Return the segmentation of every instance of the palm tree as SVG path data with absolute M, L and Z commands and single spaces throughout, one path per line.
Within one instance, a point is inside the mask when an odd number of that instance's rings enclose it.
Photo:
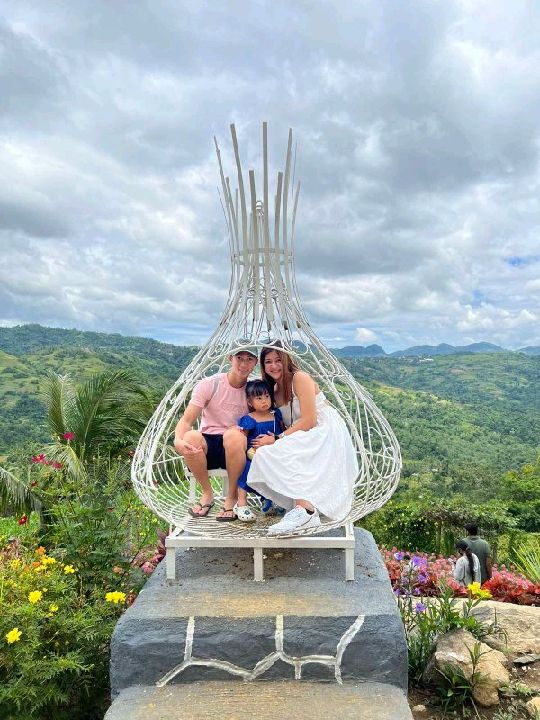
M 48 407 L 48 424 L 54 441 L 42 449 L 48 459 L 61 463 L 69 473 L 76 477 L 83 475 L 86 467 L 100 456 L 115 456 L 136 442 L 154 408 L 154 404 L 148 393 L 129 371 L 119 370 L 100 373 L 75 386 L 68 375 L 49 374 L 42 394 Z
M 41 511 L 41 502 L 34 494 L 29 486 L 29 482 L 24 482 L 16 477 L 12 472 L 0 466 L 0 514 L 12 513 L 16 515 L 30 514 L 31 511 Z

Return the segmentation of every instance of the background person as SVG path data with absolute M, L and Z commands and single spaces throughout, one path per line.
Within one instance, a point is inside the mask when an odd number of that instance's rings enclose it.
M 468 536 L 462 539 L 467 543 L 471 550 L 478 558 L 480 563 L 481 579 L 482 584 L 492 578 L 492 556 L 490 547 L 487 541 L 478 535 L 478 525 L 475 523 L 470 523 L 465 526 Z
M 277 346 L 263 348 L 260 358 L 261 372 L 264 379 L 273 386 L 275 401 L 280 410 L 287 429 L 277 441 L 271 435 L 261 435 L 252 442 L 256 450 L 248 476 L 250 487 L 289 511 L 281 521 L 269 528 L 268 535 L 286 534 L 298 529 L 316 527 L 321 524 L 319 513 L 335 521 L 347 517 L 352 505 L 355 481 L 358 474 L 357 456 L 345 423 L 337 411 L 328 402 L 311 376 L 297 367 L 289 355 Z
M 250 350 L 242 350 L 228 357 L 232 367 L 229 371 L 205 378 L 197 383 L 185 412 L 176 425 L 174 446 L 202 488 L 200 500 L 189 512 L 194 517 L 206 517 L 215 503 L 208 470 L 226 468 L 229 480 L 228 494 L 216 519 L 220 521 L 232 521 L 237 519 L 233 509 L 237 501 L 237 481 L 245 465 L 246 437 L 237 426 L 237 419 L 248 412 L 245 393 L 246 380 L 257 364 L 257 355 Z M 201 417 L 200 430 L 194 430 L 192 425 Z
M 454 578 L 457 582 L 466 587 L 473 582 L 480 582 L 481 575 L 480 570 L 480 563 L 478 557 L 473 554 L 468 544 L 463 540 L 459 540 L 455 546 L 459 556 L 454 568 Z

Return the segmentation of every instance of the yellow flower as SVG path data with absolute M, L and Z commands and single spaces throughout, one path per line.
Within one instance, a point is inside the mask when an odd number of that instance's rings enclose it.
M 28 596 L 28 599 L 31 604 L 35 604 L 41 600 L 43 595 L 42 591 L 38 590 L 34 590 L 36 591 L 31 591 Z
M 5 636 L 6 640 L 8 644 L 12 644 L 19 641 L 22 635 L 22 632 L 17 628 L 19 627 L 14 627 L 13 629 L 8 632 Z
M 54 613 L 58 611 L 59 607 L 57 604 L 53 603 L 51 603 L 49 607 L 49 611 L 50 613 Z
M 44 564 L 45 566 L 49 565 L 52 565 L 56 563 L 57 562 L 55 558 L 47 556 L 44 556 L 41 561 L 43 566 Z
M 111 602 L 117 604 L 121 602 L 125 601 L 126 597 L 125 593 L 119 591 L 110 592 L 106 593 L 105 598 L 106 602 Z
M 71 565 L 65 565 L 64 570 L 64 574 L 74 574 L 75 572 L 75 568 Z
M 10 561 L 10 567 L 14 569 L 15 569 L 21 566 L 22 565 L 22 561 L 20 559 L 16 558 Z
M 493 596 L 489 590 L 481 588 L 481 584 L 478 582 L 474 582 L 466 586 L 473 598 L 484 600 L 489 599 Z

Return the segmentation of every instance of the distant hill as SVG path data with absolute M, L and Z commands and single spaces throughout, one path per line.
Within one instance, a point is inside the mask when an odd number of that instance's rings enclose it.
M 518 350 L 517 352 L 523 353 L 527 355 L 530 355 L 535 356 L 540 355 L 540 346 L 528 346 Z
M 381 346 L 373 344 L 366 347 L 362 346 L 348 346 L 338 349 L 332 349 L 332 352 L 338 357 L 384 357 L 388 356 Z
M 463 346 L 453 346 L 445 343 L 434 346 L 424 345 L 411 347 L 391 353 L 391 357 L 424 356 L 436 356 L 457 354 L 466 353 L 494 353 L 507 352 L 504 348 L 490 343 L 483 342 L 479 343 L 475 343 Z

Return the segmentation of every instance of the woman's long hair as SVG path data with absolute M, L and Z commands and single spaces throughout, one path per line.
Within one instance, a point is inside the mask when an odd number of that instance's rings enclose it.
M 276 351 L 282 362 L 283 372 L 280 382 L 280 386 L 283 394 L 284 403 L 291 403 L 293 396 L 293 376 L 299 369 L 290 356 L 282 348 L 281 343 L 278 341 L 271 346 L 263 348 L 261 352 L 260 358 L 261 376 L 273 389 L 275 382 L 266 372 L 264 365 L 265 359 L 269 352 Z
M 464 551 L 468 561 L 472 581 L 474 581 L 475 576 L 474 569 L 474 564 L 473 555 L 471 550 L 468 544 L 465 541 L 461 540 L 456 543 L 455 547 L 459 550 Z

